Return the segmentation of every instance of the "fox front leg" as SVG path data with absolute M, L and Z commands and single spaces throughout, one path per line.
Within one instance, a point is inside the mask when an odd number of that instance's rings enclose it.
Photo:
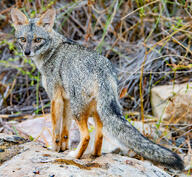
M 63 117 L 61 131 L 61 150 L 64 151 L 68 149 L 69 147 L 68 148 L 69 144 L 69 127 L 70 129 L 72 119 L 69 100 L 65 100 L 64 98 L 64 104 Z
M 59 152 L 61 148 L 61 129 L 62 121 L 63 117 L 64 103 L 62 96 L 62 92 L 58 89 L 56 89 L 55 94 L 51 102 L 51 110 L 52 126 L 53 130 L 52 137 L 52 149 L 55 151 Z

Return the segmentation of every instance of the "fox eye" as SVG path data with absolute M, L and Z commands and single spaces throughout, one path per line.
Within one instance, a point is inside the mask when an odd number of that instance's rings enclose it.
M 26 38 L 25 37 L 21 37 L 20 40 L 22 42 L 26 42 Z
M 39 43 L 42 41 L 42 38 L 36 38 L 35 37 L 34 42 Z

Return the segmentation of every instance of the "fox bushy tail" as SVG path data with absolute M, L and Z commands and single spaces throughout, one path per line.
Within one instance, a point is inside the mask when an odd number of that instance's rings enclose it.
M 112 101 L 111 104 L 106 105 L 101 111 L 100 114 L 102 111 L 102 117 L 104 129 L 120 142 L 120 143 L 136 152 L 138 154 L 147 159 L 158 162 L 166 166 L 181 170 L 183 170 L 184 166 L 184 164 L 182 160 L 177 154 L 166 148 L 154 143 L 150 140 L 145 137 L 123 117 L 120 111 L 119 112 L 118 104 L 116 101 Z

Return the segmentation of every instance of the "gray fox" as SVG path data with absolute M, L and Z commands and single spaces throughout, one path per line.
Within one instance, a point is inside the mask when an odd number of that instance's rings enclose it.
M 83 154 L 87 147 L 90 139 L 87 123 L 88 117 L 91 116 L 94 118 L 96 129 L 95 141 L 93 153 L 94 156 L 100 156 L 103 137 L 103 130 L 109 133 L 123 146 L 131 149 L 145 158 L 179 170 L 183 170 L 184 164 L 182 160 L 177 154 L 166 148 L 154 143 L 145 137 L 123 117 L 121 106 L 118 100 L 117 87 L 117 79 L 116 74 L 109 60 L 95 51 L 86 48 L 54 31 L 53 29 L 56 12 L 53 8 L 48 10 L 39 18 L 29 19 L 19 10 L 14 8 L 10 11 L 15 31 L 15 36 L 19 45 L 25 56 L 32 58 L 32 59 L 41 73 L 42 77 L 42 83 L 51 100 L 51 112 L 53 132 L 52 140 L 53 144 L 53 150 L 58 151 L 65 151 L 68 147 L 69 128 L 72 119 L 75 120 L 80 130 L 81 140 L 76 150 L 69 152 L 69 156 L 76 158 L 80 158 Z

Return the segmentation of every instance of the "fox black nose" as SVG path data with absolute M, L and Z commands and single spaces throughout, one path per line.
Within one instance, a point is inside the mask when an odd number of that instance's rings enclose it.
M 30 50 L 25 50 L 25 52 L 24 52 L 26 56 L 30 55 L 31 51 L 30 53 Z

